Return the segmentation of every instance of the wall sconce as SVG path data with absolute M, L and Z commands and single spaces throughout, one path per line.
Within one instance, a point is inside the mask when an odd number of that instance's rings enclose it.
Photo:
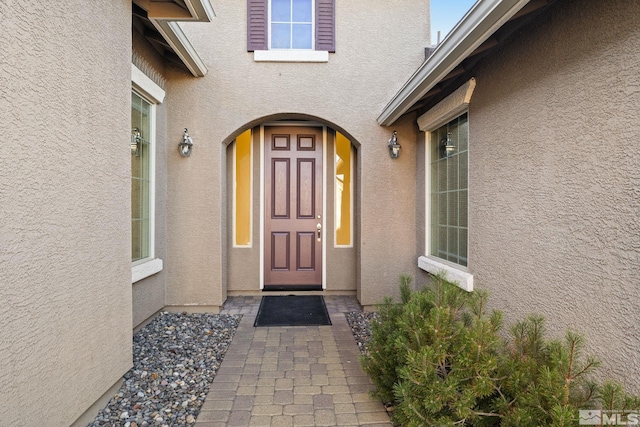
M 397 136 L 397 132 L 394 130 L 391 137 L 388 142 L 388 144 L 389 154 L 391 158 L 398 158 L 401 149 L 401 145 L 398 143 Z
M 442 157 L 448 157 L 453 154 L 455 150 L 455 146 L 452 141 L 450 137 L 450 132 L 448 132 L 444 138 L 440 141 L 441 151 Z
M 189 136 L 187 127 L 186 129 L 185 127 L 182 140 L 179 144 L 179 152 L 182 157 L 189 157 L 191 154 L 193 146 L 193 141 L 191 137 Z
M 137 127 L 132 129 L 131 134 L 131 140 L 130 144 L 131 152 L 132 155 L 138 157 L 140 156 L 140 148 L 142 140 L 141 134 L 139 129 Z

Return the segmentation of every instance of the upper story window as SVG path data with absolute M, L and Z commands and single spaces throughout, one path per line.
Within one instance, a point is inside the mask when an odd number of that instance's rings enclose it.
M 307 61 L 324 62 L 328 61 L 328 52 L 335 52 L 335 0 L 247 0 L 247 50 L 254 52 L 254 59 L 258 61 Z
M 313 0 L 271 0 L 270 11 L 270 49 L 312 49 L 314 44 L 313 35 Z

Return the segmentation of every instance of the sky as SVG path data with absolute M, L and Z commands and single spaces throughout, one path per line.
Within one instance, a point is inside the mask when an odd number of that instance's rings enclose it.
M 464 15 L 477 0 L 431 0 L 431 43 L 435 45 L 437 42 L 437 32 L 441 31 L 441 36 L 440 40 L 444 39 L 446 35 Z

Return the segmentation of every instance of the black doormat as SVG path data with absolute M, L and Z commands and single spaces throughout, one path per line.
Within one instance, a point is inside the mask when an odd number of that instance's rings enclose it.
M 331 321 L 323 297 L 321 296 L 263 296 L 261 302 L 256 319 L 253 327 L 272 326 L 314 326 L 331 325 Z

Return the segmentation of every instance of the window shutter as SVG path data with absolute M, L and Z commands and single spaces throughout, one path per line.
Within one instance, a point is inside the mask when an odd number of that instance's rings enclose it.
M 268 0 L 247 0 L 247 51 L 262 50 L 268 50 L 267 24 L 268 10 Z
M 316 8 L 315 12 L 316 18 L 316 31 L 315 50 L 324 51 L 335 52 L 335 0 L 316 0 Z

